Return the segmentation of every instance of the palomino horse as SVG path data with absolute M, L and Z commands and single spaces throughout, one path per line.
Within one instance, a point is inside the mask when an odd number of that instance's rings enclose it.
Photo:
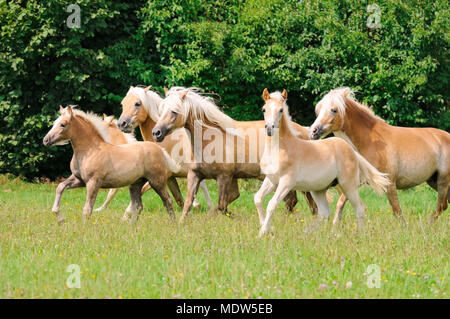
M 117 145 L 130 143 L 134 143 L 137 141 L 132 134 L 124 133 L 119 130 L 114 124 L 114 116 L 106 116 L 104 113 L 104 122 L 108 127 L 105 132 L 108 134 L 109 140 L 112 144 Z M 80 187 L 81 185 L 73 182 L 77 179 L 73 173 L 69 178 L 62 182 L 58 185 L 52 211 L 56 213 L 59 211 L 61 198 L 65 190 L 76 187 Z M 109 203 L 117 193 L 118 189 L 111 189 L 108 193 L 107 198 L 100 208 L 99 208 L 94 211 L 100 211 L 106 208 Z M 69 167 L 73 167 L 75 158 L 73 156 Z M 143 190 L 144 192 L 144 188 L 147 186 L 144 186 Z
M 431 220 L 435 219 L 447 208 L 450 197 L 449 185 L 450 179 L 450 133 L 434 128 L 411 128 L 392 126 L 373 114 L 372 110 L 356 101 L 350 88 L 334 89 L 325 95 L 315 108 L 317 118 L 311 128 L 311 138 L 317 139 L 332 132 L 337 136 L 341 137 L 354 146 L 356 150 L 380 171 L 388 174 L 392 183 L 387 189 L 386 194 L 395 215 L 403 221 L 402 213 L 398 200 L 397 189 L 406 189 L 426 182 L 438 192 L 437 206 Z M 335 220 L 340 219 L 346 199 L 345 195 L 340 197 L 336 211 Z
M 129 185 L 131 202 L 125 212 L 123 219 L 135 221 L 142 210 L 141 190 L 146 180 L 161 198 L 170 216 L 174 217 L 171 199 L 166 189 L 168 179 L 173 178 L 172 174 L 180 168 L 162 148 L 155 143 L 149 142 L 138 142 L 130 144 L 116 145 L 110 144 L 108 128 L 101 118 L 93 114 L 81 112 L 69 106 L 65 108 L 60 107 L 61 114 L 43 140 L 45 146 L 63 145 L 70 141 L 74 152 L 74 159 L 71 163 L 71 170 L 74 178 L 69 182 L 69 187 L 87 186 L 87 196 L 83 212 L 84 218 L 91 215 L 97 194 L 100 188 L 117 188 Z M 59 223 L 65 221 L 59 214 L 59 206 L 53 209 Z
M 262 178 L 259 162 L 264 144 L 262 138 L 264 121 L 235 121 L 219 110 L 212 100 L 202 96 L 193 88 L 172 87 L 166 94 L 165 98 L 161 105 L 162 113 L 159 120 L 153 129 L 153 136 L 158 141 L 163 141 L 168 134 L 181 127 L 186 127 L 190 134 L 191 146 L 194 151 L 194 161 L 190 166 L 188 173 L 188 192 L 181 218 L 181 223 L 186 216 L 192 204 L 192 199 L 197 190 L 199 183 L 204 179 L 216 179 L 218 184 L 219 200 L 218 209 L 223 212 L 227 211 L 227 205 L 239 197 L 239 191 L 237 185 L 237 178 Z M 296 123 L 297 136 L 308 139 L 307 130 Z M 294 207 L 297 199 L 295 192 L 291 192 L 290 202 L 295 201 L 289 206 Z M 203 158 L 197 157 L 209 152 L 210 156 Z M 311 198 L 310 207 L 314 204 Z M 201 140 L 196 139 L 199 135 Z M 236 137 L 237 143 L 234 142 Z
M 283 198 L 293 189 L 305 191 L 310 191 L 318 207 L 319 217 L 315 226 L 330 215 L 330 210 L 326 196 L 327 189 L 337 184 L 355 208 L 359 230 L 362 226 L 365 208 L 358 193 L 358 186 L 362 183 L 368 182 L 375 191 L 380 192 L 384 191 L 390 182 L 386 176 L 378 171 L 346 142 L 342 139 L 337 137 L 317 141 L 303 140 L 296 137 L 288 111 L 286 90 L 269 94 L 265 89 L 263 96 L 265 103 L 263 109 L 267 135 L 263 156 L 261 160 L 261 169 L 266 177 L 261 187 L 254 197 L 261 225 L 260 237 L 269 231 L 271 216 Z M 262 199 L 276 188 L 274 195 L 268 204 L 265 218 L 262 203 Z
M 117 145 L 137 142 L 133 134 L 129 133 L 125 133 L 118 129 L 117 124 L 117 120 L 115 120 L 113 115 L 109 116 L 103 113 L 103 120 L 108 126 L 108 133 L 112 144 Z M 109 190 L 107 197 L 105 201 L 99 208 L 95 209 L 95 212 L 100 212 L 106 208 L 117 193 L 119 189 L 115 188 Z M 151 188 L 148 182 L 142 187 L 141 194 L 143 194 Z M 64 188 L 64 181 L 61 186 L 64 192 L 65 186 Z M 54 207 L 60 204 L 56 204 L 56 197 Z M 61 194 L 59 197 L 59 199 L 57 195 L 59 201 Z M 58 188 L 57 191 L 58 194 Z
M 146 88 L 136 87 L 131 87 L 124 98 L 121 103 L 122 107 L 122 113 L 117 124 L 121 130 L 125 132 L 131 132 L 139 125 L 142 137 L 146 141 L 155 142 L 152 135 L 152 130 L 159 118 L 160 112 L 159 108 L 160 104 L 163 99 L 155 92 L 150 90 L 151 86 Z M 168 139 L 158 144 L 166 150 L 170 154 L 172 154 L 172 150 L 181 143 L 185 143 L 186 148 L 190 151 L 190 145 L 185 129 L 181 129 L 173 136 L 177 138 Z M 181 160 L 176 160 L 183 157 L 182 151 L 174 160 L 182 167 L 175 177 L 187 177 L 187 165 Z M 199 185 L 205 196 L 207 204 L 211 210 L 214 206 L 204 181 Z M 184 203 L 181 193 L 175 196 L 175 198 L 179 206 L 182 207 Z M 196 207 L 199 205 L 195 199 L 193 206 Z

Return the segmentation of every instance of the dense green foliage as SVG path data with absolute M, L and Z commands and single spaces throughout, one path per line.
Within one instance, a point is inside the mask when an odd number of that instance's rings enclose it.
M 313 106 L 329 89 L 348 85 L 357 91 L 357 98 L 373 107 L 376 113 L 396 125 L 439 127 L 446 130 L 450 129 L 449 94 L 449 34 L 450 8 L 447 0 L 422 1 L 414 0 L 392 1 L 376 1 L 380 9 L 380 28 L 368 28 L 367 23 L 375 13 L 367 9 L 368 1 L 302 0 L 233 0 L 229 1 L 197 0 L 152 0 L 145 3 L 138 1 L 76 1 L 81 9 L 81 28 L 68 28 L 66 7 L 75 1 L 51 0 L 0 1 L 0 22 L 1 28 L 0 59 L 0 171 L 28 177 L 45 175 L 52 177 L 66 173 L 71 153 L 70 147 L 46 149 L 40 143 L 55 116 L 58 104 L 74 103 L 86 110 L 120 114 L 119 102 L 130 85 L 149 84 L 162 91 L 162 87 L 175 85 L 196 86 L 218 94 L 226 112 L 238 120 L 261 119 L 261 93 L 265 86 L 271 90 L 286 88 L 289 92 L 289 104 L 295 120 L 302 124 L 310 125 L 314 118 Z

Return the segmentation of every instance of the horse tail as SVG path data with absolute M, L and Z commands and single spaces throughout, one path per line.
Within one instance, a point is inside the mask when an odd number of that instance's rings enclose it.
M 380 172 L 372 165 L 361 155 L 355 151 L 359 163 L 360 173 L 360 183 L 367 183 L 379 194 L 386 192 L 387 188 L 391 183 L 390 179 L 388 178 L 388 174 L 382 173 Z
M 181 166 L 172 159 L 165 149 L 161 148 L 161 149 L 163 153 L 167 164 L 169 169 L 172 173 L 177 173 L 181 170 Z

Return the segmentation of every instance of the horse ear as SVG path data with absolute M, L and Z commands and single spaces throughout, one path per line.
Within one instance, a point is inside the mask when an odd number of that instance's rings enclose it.
M 144 89 L 144 93 L 145 92 L 149 91 L 152 86 L 151 85 L 147 87 Z
M 180 99 L 183 100 L 186 96 L 189 91 L 190 90 L 185 89 L 187 90 L 182 91 L 180 94 Z
M 134 87 L 135 86 L 130 86 L 130 89 L 133 89 Z
M 284 89 L 281 95 L 284 100 L 286 101 L 287 99 L 287 91 L 288 90 Z
M 61 104 L 60 106 L 59 111 L 61 114 L 64 110 L 63 106 Z
M 166 97 L 168 93 L 168 91 L 169 91 L 167 87 L 164 86 L 164 91 Z
M 103 120 L 106 120 L 107 116 L 104 112 L 103 115 Z
M 70 117 L 70 119 L 73 115 L 73 111 L 71 106 L 69 105 L 67 108 L 68 113 Z
M 265 88 L 262 95 L 264 101 L 266 101 L 270 99 L 270 95 L 267 89 L 268 88 Z

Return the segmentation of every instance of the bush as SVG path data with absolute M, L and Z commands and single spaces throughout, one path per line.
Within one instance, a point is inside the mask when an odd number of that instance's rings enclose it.
M 173 85 L 197 86 L 218 94 L 226 112 L 238 120 L 261 119 L 261 92 L 266 86 L 270 91 L 285 88 L 289 91 L 289 103 L 294 120 L 309 126 L 314 119 L 313 105 L 330 89 L 341 86 L 349 86 L 357 90 L 357 98 L 373 107 L 376 113 L 392 124 L 410 126 L 433 126 L 446 130 L 450 129 L 449 94 L 449 5 L 447 1 L 379 1 L 381 28 L 368 28 L 367 21 L 372 12 L 367 11 L 367 2 L 325 0 L 321 1 L 243 0 L 218 1 L 206 0 L 154 0 L 146 2 L 80 1 L 82 27 L 70 30 L 66 25 L 68 1 L 57 0 L 45 2 L 34 0 L 21 3 L 0 2 L 1 41 L 0 50 L 0 171 L 30 177 L 43 175 L 53 177 L 67 173 L 71 152 L 70 147 L 45 149 L 41 141 L 54 119 L 58 104 L 79 104 L 82 109 L 119 115 L 119 102 L 130 85 L 151 84 L 157 89 Z

